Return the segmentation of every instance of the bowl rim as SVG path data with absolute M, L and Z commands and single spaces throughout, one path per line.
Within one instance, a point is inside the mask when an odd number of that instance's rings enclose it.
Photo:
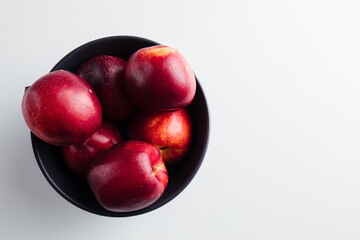
M 204 99 L 204 110 L 207 114 L 206 119 L 208 123 L 205 130 L 206 133 L 204 146 L 201 153 L 201 156 L 196 166 L 189 177 L 178 189 L 171 194 L 160 204 L 156 205 L 155 203 L 145 208 L 136 211 L 128 212 L 123 212 L 119 213 L 106 210 L 106 214 L 103 212 L 99 212 L 92 209 L 80 203 L 72 198 L 67 194 L 55 183 L 46 170 L 42 162 L 40 154 L 39 149 L 35 147 L 35 143 L 39 138 L 30 131 L 32 146 L 35 157 L 39 167 L 41 171 L 45 178 L 55 191 L 60 195 L 66 200 L 77 207 L 88 212 L 101 216 L 110 217 L 126 217 L 135 216 L 147 213 L 152 211 L 165 205 L 171 201 L 176 197 L 188 186 L 195 176 L 199 170 L 202 164 L 206 154 L 209 142 L 210 134 L 210 114 L 206 96 L 200 83 L 198 79 L 194 73 L 197 84 L 200 89 Z M 100 42 L 119 39 L 124 39 L 146 41 L 152 44 L 157 45 L 161 45 L 155 41 L 140 37 L 127 35 L 120 35 L 118 36 L 112 36 L 96 39 L 81 45 L 76 48 L 62 58 L 50 71 L 51 72 L 58 70 L 59 66 L 63 64 L 63 62 L 75 55 L 82 50 Z

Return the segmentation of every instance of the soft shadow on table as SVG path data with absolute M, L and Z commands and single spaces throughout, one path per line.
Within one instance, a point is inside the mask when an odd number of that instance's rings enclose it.
M 56 231 L 60 227 L 72 231 L 80 231 L 91 228 L 100 221 L 102 221 L 106 218 L 100 216 L 94 215 L 84 211 L 74 206 L 61 197 L 50 185 L 42 174 L 35 159 L 31 144 L 30 133 L 22 119 L 13 119 L 10 129 L 5 129 L 3 135 L 5 140 L 2 147 L 6 154 L 6 166 L 6 176 L 5 181 L 8 182 L 6 192 L 5 204 L 11 205 L 7 207 L 7 213 L 9 221 L 9 226 L 13 225 L 11 222 L 20 224 L 27 228 L 37 232 L 43 229 L 47 229 L 51 231 Z

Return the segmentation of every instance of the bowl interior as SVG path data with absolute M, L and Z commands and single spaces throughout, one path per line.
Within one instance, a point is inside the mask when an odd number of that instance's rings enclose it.
M 203 160 L 206 151 L 209 131 L 209 117 L 207 103 L 203 91 L 197 79 L 197 88 L 195 98 L 188 107 L 191 116 L 193 127 L 193 134 L 191 147 L 186 157 L 178 164 L 168 168 L 169 180 L 168 185 L 164 193 L 158 201 L 146 208 L 137 211 L 122 213 L 112 212 L 105 209 L 98 203 L 87 184 L 85 180 L 72 174 L 67 168 L 62 158 L 61 148 L 48 144 L 31 134 L 32 143 L 35 156 L 41 170 L 48 181 L 56 191 L 71 203 L 89 212 L 105 216 L 122 217 L 137 215 L 151 211 L 165 204 L 174 198 L 188 185 L 195 175 L 199 168 Z M 64 57 L 51 71 L 59 70 L 61 69 L 75 72 L 80 65 L 87 60 L 98 55 L 110 55 L 119 57 L 128 60 L 131 54 L 138 50 L 138 49 L 159 44 L 153 41 L 141 38 L 128 36 L 118 36 L 112 37 L 104 38 L 87 43 L 77 48 Z

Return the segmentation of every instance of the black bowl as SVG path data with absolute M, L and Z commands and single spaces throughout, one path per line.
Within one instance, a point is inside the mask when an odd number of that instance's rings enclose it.
M 202 162 L 206 152 L 209 133 L 209 115 L 206 100 L 202 89 L 197 79 L 197 88 L 195 98 L 188 107 L 191 117 L 193 125 L 193 135 L 191 147 L 186 157 L 177 165 L 172 167 L 168 167 L 169 181 L 166 189 L 161 198 L 153 204 L 143 209 L 137 211 L 121 213 L 113 212 L 104 209 L 97 201 L 84 179 L 77 177 L 68 170 L 62 158 L 61 148 L 48 144 L 31 134 L 32 145 L 36 159 L 43 174 L 54 189 L 67 200 L 76 206 L 89 212 L 105 216 L 122 217 L 137 215 L 151 211 L 160 207 L 172 200 L 185 189 L 197 172 Z M 87 43 L 77 48 L 64 57 L 51 71 L 59 70 L 61 69 L 75 72 L 80 65 L 87 60 L 98 55 L 113 55 L 128 60 L 131 54 L 139 49 L 150 46 L 159 45 L 156 42 L 142 38 L 129 36 L 114 36 L 100 39 Z

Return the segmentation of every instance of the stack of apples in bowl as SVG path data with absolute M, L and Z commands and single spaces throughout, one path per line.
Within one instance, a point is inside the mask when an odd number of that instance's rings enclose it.
M 70 202 L 87 211 L 106 216 L 132 216 L 153 210 L 165 204 L 175 197 L 188 185 L 200 166 L 206 150 L 209 128 L 209 119 L 206 101 L 201 88 L 188 62 L 178 50 L 143 38 L 119 36 L 100 39 L 86 44 L 76 49 L 63 58 L 52 70 L 25 89 L 22 105 L 23 116 L 32 133 L 33 149 L 41 170 L 54 189 Z

